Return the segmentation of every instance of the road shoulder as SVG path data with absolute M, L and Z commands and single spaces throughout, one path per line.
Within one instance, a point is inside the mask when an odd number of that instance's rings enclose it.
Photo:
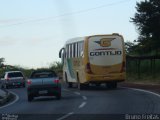
M 9 103 L 15 99 L 15 95 L 4 89 L 0 89 L 0 107 L 1 107 Z
M 119 86 L 121 87 L 125 87 L 134 88 L 147 90 L 153 92 L 160 94 L 160 84 L 148 84 L 138 83 L 124 82 L 122 83 L 120 83 Z

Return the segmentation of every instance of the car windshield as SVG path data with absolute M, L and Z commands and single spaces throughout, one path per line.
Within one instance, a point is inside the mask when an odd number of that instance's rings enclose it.
M 20 72 L 14 72 L 12 73 L 8 73 L 8 77 L 10 78 L 17 77 L 23 77 L 22 73 Z

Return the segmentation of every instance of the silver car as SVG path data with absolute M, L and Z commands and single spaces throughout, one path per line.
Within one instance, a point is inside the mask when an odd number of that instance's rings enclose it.
M 7 71 L 9 72 L 5 72 L 5 73 L 2 77 L 1 79 L 2 87 L 7 89 L 8 88 L 12 86 L 21 86 L 25 87 L 25 78 L 21 71 Z

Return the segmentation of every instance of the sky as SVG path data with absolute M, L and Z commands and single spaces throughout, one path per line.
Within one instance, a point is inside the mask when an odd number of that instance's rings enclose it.
M 132 41 L 138 38 L 138 33 L 134 24 L 130 22 L 136 11 L 136 2 L 139 2 L 141 0 L 0 0 L 0 59 L 1 57 L 5 58 L 5 64 L 12 65 L 18 65 L 23 67 L 32 68 L 48 67 L 52 63 L 56 61 L 62 61 L 58 57 L 59 50 L 62 48 L 66 40 L 76 37 L 80 37 L 97 34 L 105 34 L 118 33 L 123 35 L 125 41 Z

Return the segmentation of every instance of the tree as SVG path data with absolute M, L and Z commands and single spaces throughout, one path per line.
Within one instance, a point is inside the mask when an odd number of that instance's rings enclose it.
M 0 67 L 4 66 L 3 65 L 3 62 L 6 60 L 4 58 L 0 58 Z
M 128 54 L 132 53 L 134 49 L 132 48 L 136 45 L 132 42 L 128 41 L 126 42 L 125 43 L 126 53 Z
M 136 4 L 136 8 L 137 12 L 135 14 L 133 18 L 131 18 L 131 22 L 132 22 L 136 25 L 137 29 L 139 32 L 139 39 L 138 37 L 139 46 L 143 46 L 143 50 L 145 50 L 147 52 L 156 51 L 156 56 L 158 53 L 159 48 L 160 50 L 159 44 L 160 46 L 160 0 L 144 0 L 146 1 L 142 1 Z
M 54 62 L 50 65 L 50 69 L 51 69 L 57 72 L 62 72 L 63 64 L 62 63 L 57 61 L 58 62 Z

